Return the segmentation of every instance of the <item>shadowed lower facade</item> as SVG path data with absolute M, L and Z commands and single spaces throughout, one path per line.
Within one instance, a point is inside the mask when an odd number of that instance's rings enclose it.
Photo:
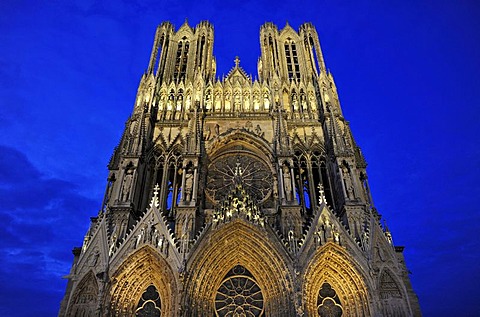
M 210 23 L 205 21 L 192 28 L 186 22 L 177 30 L 168 21 L 158 26 L 147 71 L 141 78 L 133 111 L 126 123 L 123 135 L 111 158 L 104 200 L 98 216 L 93 217 L 82 247 L 74 248 L 74 258 L 59 316 L 395 316 L 421 316 L 418 300 L 411 286 L 401 247 L 395 246 L 388 228 L 383 224 L 371 198 L 364 158 L 343 115 L 333 77 L 326 69 L 317 33 L 311 24 L 303 24 L 297 32 L 288 25 L 279 30 L 274 24 L 266 23 L 260 29 L 261 56 L 258 61 L 258 79 L 254 79 L 242 69 L 238 57 L 229 73 L 222 79 L 216 78 L 216 61 L 213 55 L 214 30 Z

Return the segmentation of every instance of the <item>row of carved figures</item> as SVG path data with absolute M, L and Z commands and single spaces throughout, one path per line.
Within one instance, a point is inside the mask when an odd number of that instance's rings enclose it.
M 296 118 L 315 119 L 318 117 L 317 112 L 317 101 L 313 92 L 296 94 L 295 92 L 290 94 L 284 93 L 281 101 L 278 95 L 272 99 L 268 91 L 260 92 L 239 92 L 221 94 L 219 91 L 212 95 L 208 90 L 203 101 L 203 106 L 206 111 L 212 113 L 226 113 L 247 112 L 270 111 L 274 103 L 280 105 L 282 102 L 284 110 L 288 113 L 290 118 Z M 194 102 L 199 102 L 200 99 L 192 100 L 191 94 L 187 94 L 185 98 L 183 93 L 174 94 L 173 92 L 168 96 L 163 93 L 156 102 L 159 120 L 172 120 L 187 119 L 188 114 L 194 107 Z
M 144 225 L 140 230 L 131 240 L 130 250 L 138 249 L 141 245 L 145 244 L 149 244 L 153 246 L 159 250 L 159 252 L 164 254 L 168 257 L 169 245 L 168 240 L 164 234 L 160 234 L 160 232 L 155 225 Z M 110 239 L 109 256 L 111 257 L 117 250 L 121 246 L 123 241 L 119 241 L 116 233 L 113 233 Z

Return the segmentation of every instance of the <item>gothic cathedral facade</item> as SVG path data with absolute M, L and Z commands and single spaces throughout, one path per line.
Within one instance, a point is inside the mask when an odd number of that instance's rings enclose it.
M 158 26 L 147 71 L 141 78 L 133 111 L 108 166 L 109 174 L 103 203 L 98 216 L 92 218 L 82 246 L 73 250 L 74 258 L 59 316 L 66 316 L 415 316 L 421 315 L 417 297 L 412 288 L 400 246 L 394 246 L 391 235 L 372 202 L 364 158 L 343 115 L 332 74 L 326 69 L 317 33 L 313 25 L 305 23 L 296 31 L 287 25 L 282 30 L 268 22 L 260 28 L 261 56 L 258 61 L 258 79 L 254 79 L 242 69 L 238 57 L 229 73 L 222 79 L 216 78 L 216 61 L 213 55 L 214 31 L 211 23 L 203 21 L 193 28 L 185 23 L 177 30 L 168 21 Z

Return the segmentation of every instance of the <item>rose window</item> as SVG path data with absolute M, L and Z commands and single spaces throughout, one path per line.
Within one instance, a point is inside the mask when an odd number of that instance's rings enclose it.
M 260 288 L 249 271 L 242 266 L 238 265 L 233 268 L 227 275 L 218 290 L 215 299 L 215 312 L 217 317 L 256 317 L 263 316 L 264 308 L 263 296 Z
M 272 174 L 266 165 L 256 157 L 248 155 L 227 155 L 219 158 L 209 165 L 208 170 L 206 193 L 208 197 L 212 202 L 217 203 L 223 200 L 237 185 L 241 185 L 254 200 L 260 204 L 267 200 L 271 194 L 273 182 Z

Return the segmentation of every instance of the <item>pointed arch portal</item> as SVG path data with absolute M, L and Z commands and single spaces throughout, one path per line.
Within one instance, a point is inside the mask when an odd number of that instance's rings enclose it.
M 186 305 L 193 310 L 189 313 L 193 316 L 236 316 L 235 311 L 244 312 L 246 316 L 292 316 L 293 310 L 290 303 L 292 284 L 288 268 L 285 262 L 286 254 L 280 254 L 281 247 L 274 245 L 267 237 L 265 230 L 242 219 L 237 218 L 226 224 L 204 237 L 198 248 L 198 252 L 194 252 L 188 267 L 196 268 L 192 271 L 186 287 L 189 293 Z
M 303 290 L 306 303 L 305 304 L 308 316 L 313 316 L 328 317 L 333 316 L 337 317 L 342 316 L 370 316 L 371 312 L 370 303 L 365 279 L 360 272 L 357 265 L 344 248 L 332 242 L 328 242 L 315 253 L 306 269 L 304 276 L 304 285 Z
M 112 277 L 112 283 L 107 301 L 110 305 L 109 309 L 108 316 L 171 316 L 175 310 L 177 287 L 175 276 L 169 264 L 165 259 L 149 246 L 145 246 L 129 256 L 115 272 Z

